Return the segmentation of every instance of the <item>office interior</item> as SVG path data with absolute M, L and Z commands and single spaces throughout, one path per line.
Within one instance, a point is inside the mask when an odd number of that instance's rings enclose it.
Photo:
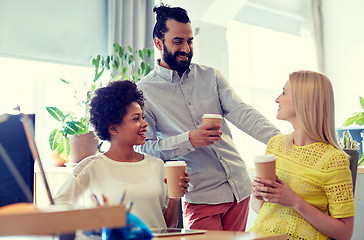
M 364 82 L 361 78 L 361 71 L 364 65 L 364 34 L 362 30 L 364 2 L 360 0 L 201 0 L 128 1 L 66 0 L 59 2 L 43 0 L 0 0 L 0 64 L 2 72 L 0 94 L 0 114 L 11 112 L 18 106 L 25 113 L 36 113 L 35 133 L 41 156 L 47 169 L 52 167 L 52 163 L 49 159 L 48 135 L 55 124 L 46 112 L 45 107 L 54 105 L 74 110 L 73 92 L 62 85 L 58 79 L 62 78 L 80 85 L 92 76 L 93 69 L 90 63 L 90 57 L 100 54 L 105 55 L 110 52 L 112 42 L 116 40 L 139 48 L 144 47 L 153 48 L 151 31 L 154 15 L 140 10 L 162 2 L 170 5 L 183 7 L 188 11 L 194 32 L 194 56 L 192 61 L 218 68 L 229 80 L 242 99 L 256 107 L 284 132 L 290 131 L 290 126 L 275 119 L 277 107 L 274 101 L 280 92 L 290 72 L 301 69 L 309 69 L 324 72 L 330 79 L 334 87 L 336 128 L 340 128 L 342 123 L 355 112 L 362 111 L 359 102 L 359 96 L 363 96 Z M 248 167 L 253 168 L 252 160 L 254 156 L 263 154 L 266 147 L 235 129 L 233 134 L 239 150 Z M 363 175 L 359 170 L 355 195 L 356 213 L 353 239 L 364 239 L 364 232 L 360 230 L 361 220 L 364 220 L 364 196 Z M 110 13 L 121 22 L 117 27 L 110 22 Z M 249 220 L 254 221 L 254 213 Z M 125 38 L 125 32 L 131 33 Z

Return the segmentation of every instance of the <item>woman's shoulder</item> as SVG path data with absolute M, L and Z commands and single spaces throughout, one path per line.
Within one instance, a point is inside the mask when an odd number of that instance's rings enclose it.
M 161 164 L 164 165 L 164 164 L 163 160 L 157 157 L 150 155 L 144 153 L 144 160 L 150 162 L 157 164 Z
M 268 142 L 268 144 L 281 144 L 287 142 L 291 135 L 289 134 L 278 134 L 280 135 L 276 135 L 272 137 L 271 138 Z
M 103 154 L 97 154 L 85 158 L 78 163 L 75 167 L 73 171 L 73 175 L 76 177 L 77 177 L 81 174 L 86 172 L 86 171 L 100 160 L 103 158 Z
M 344 168 L 349 167 L 350 163 L 348 158 L 345 152 L 336 148 L 333 146 L 329 144 L 325 144 L 326 146 L 326 148 L 322 155 L 322 157 L 324 160 L 324 169 L 330 171 L 330 169 Z

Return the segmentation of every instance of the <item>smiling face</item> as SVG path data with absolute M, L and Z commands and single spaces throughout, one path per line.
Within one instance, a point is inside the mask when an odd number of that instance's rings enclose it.
M 110 127 L 111 128 L 110 133 L 116 138 L 117 138 L 119 143 L 131 146 L 137 145 L 141 145 L 145 144 L 146 135 L 145 135 L 148 124 L 144 119 L 144 115 L 142 110 L 140 106 L 137 102 L 132 102 L 127 108 L 127 112 L 124 117 L 122 121 L 119 125 L 115 125 Z
M 156 38 L 154 39 L 156 47 L 161 51 L 162 57 L 160 65 L 166 68 L 174 70 L 181 74 L 186 71 L 189 66 L 192 59 L 193 53 L 193 37 L 191 25 L 190 23 L 182 23 L 177 21 L 173 19 L 169 19 L 166 23 L 168 30 L 165 34 L 163 39 Z
M 277 119 L 282 120 L 286 120 L 292 123 L 296 121 L 297 118 L 296 113 L 295 107 L 292 98 L 292 94 L 291 90 L 290 81 L 289 82 L 288 80 L 283 89 L 283 91 L 278 97 L 275 102 L 278 103 L 279 107 L 277 115 Z

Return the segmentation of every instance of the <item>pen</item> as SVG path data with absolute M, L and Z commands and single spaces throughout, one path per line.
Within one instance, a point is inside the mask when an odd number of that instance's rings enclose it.
M 121 202 L 122 204 L 125 198 L 126 192 L 127 191 L 123 191 L 121 194 L 120 204 Z
M 127 209 L 126 211 L 128 214 L 131 210 L 133 203 L 132 201 L 128 201 L 126 208 Z
M 107 205 L 108 204 L 108 200 L 106 196 L 103 194 L 102 193 L 102 197 L 104 205 Z
M 90 196 L 92 201 L 95 205 L 100 206 L 100 203 L 97 197 L 93 192 L 91 195 L 92 196 Z

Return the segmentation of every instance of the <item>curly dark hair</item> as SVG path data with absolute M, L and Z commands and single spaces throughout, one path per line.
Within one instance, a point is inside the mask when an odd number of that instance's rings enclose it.
M 144 105 L 144 101 L 143 92 L 139 90 L 134 82 L 127 80 L 123 80 L 121 81 L 115 81 L 111 82 L 105 87 L 100 88 L 96 90 L 94 95 L 89 105 L 90 120 L 89 120 L 92 125 L 93 126 L 98 137 L 102 140 L 110 141 L 110 135 L 108 127 L 113 124 L 119 124 L 122 122 L 125 115 L 127 111 L 127 107 L 133 102 L 137 102 L 143 110 Z
M 178 7 L 171 7 L 167 5 L 154 6 L 153 12 L 155 12 L 157 16 L 156 17 L 156 22 L 153 31 L 153 38 L 157 37 L 160 39 L 164 40 L 165 33 L 169 31 L 166 25 L 166 21 L 169 19 L 173 19 L 179 22 L 184 23 L 190 23 L 190 19 L 189 18 L 186 10 L 182 8 Z

